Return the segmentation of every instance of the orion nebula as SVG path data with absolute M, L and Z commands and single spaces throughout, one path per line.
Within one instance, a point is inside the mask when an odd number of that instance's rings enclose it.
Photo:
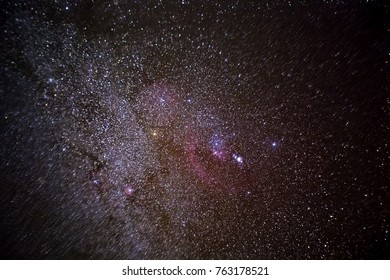
M 385 259 L 390 257 L 389 104 L 389 5 L 373 1 L 317 1 L 309 4 L 302 1 L 92 1 L 6 1 L 1 8 L 0 181 L 0 251 L 3 259 Z

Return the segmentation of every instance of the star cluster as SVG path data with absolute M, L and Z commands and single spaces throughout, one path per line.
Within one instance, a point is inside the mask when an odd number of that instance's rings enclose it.
M 389 6 L 384 4 L 326 1 L 315 3 L 272 1 L 117 1 L 86 3 L 89 1 L 10 2 L 2 5 L 1 42 L 0 144 L 1 212 L 0 252 L 3 258 L 154 259 L 335 259 L 388 258 L 390 254 L 389 135 Z

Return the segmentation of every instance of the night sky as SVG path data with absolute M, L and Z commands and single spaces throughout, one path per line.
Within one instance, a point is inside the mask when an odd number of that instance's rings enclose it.
M 390 6 L 381 2 L 365 1 L 279 1 L 56 1 L 34 1 L 2 1 L 0 8 L 1 39 L 0 44 L 0 254 L 3 259 L 372 259 L 390 259 L 390 74 Z

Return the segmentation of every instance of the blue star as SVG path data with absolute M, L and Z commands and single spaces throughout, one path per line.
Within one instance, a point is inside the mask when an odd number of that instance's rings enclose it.
M 240 164 L 242 164 L 244 160 L 242 156 L 235 154 L 233 154 L 233 157 L 236 162 Z

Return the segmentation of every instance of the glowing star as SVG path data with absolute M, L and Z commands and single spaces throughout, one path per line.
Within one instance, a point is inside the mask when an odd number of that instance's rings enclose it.
M 134 195 L 135 191 L 135 187 L 131 184 L 126 184 L 124 188 L 124 192 L 127 196 L 131 196 Z
M 277 145 L 277 143 L 276 142 L 272 142 L 272 147 L 276 147 Z
M 213 153 L 214 156 L 221 160 L 224 159 L 224 155 L 223 151 L 214 150 Z
M 244 159 L 243 158 L 242 156 L 235 154 L 233 154 L 233 159 L 239 164 L 243 164 Z

